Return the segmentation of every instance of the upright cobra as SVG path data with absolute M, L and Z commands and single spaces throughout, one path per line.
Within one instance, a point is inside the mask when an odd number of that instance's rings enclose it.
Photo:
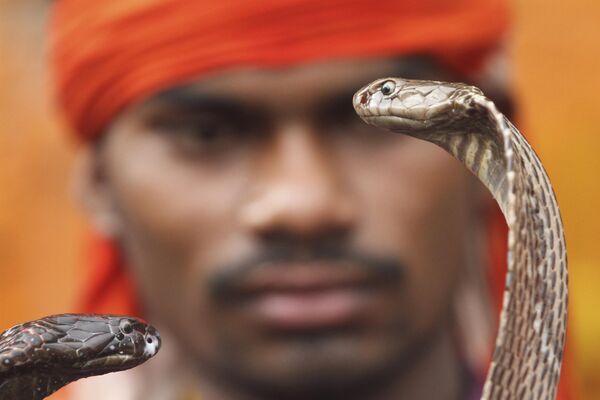
M 129 317 L 106 315 L 91 315 L 64 314 L 48 317 L 16 326 L 0 334 L 0 400 L 40 400 L 51 394 L 63 386 L 78 379 L 132 368 L 144 362 L 156 354 L 160 347 L 160 336 L 154 328 L 139 320 Z
M 555 196 L 547 175 L 534 151 L 514 126 L 478 88 L 463 84 L 388 78 L 373 82 L 356 93 L 353 100 L 355 109 L 361 118 L 367 123 L 431 142 L 443 148 L 460 161 L 483 182 L 497 200 L 509 226 L 507 275 L 496 345 L 483 390 L 482 399 L 555 399 L 562 361 L 567 319 L 567 270 L 566 251 L 561 219 Z

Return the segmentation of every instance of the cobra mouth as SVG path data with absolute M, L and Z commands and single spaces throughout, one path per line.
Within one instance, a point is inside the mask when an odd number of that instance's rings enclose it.
M 142 363 L 157 354 L 161 346 L 161 339 L 157 332 L 156 334 L 148 334 L 141 338 L 142 343 L 138 344 L 133 348 L 126 350 L 115 350 L 116 352 L 108 355 L 100 356 L 77 363 L 72 368 L 83 371 L 115 371 L 127 369 L 134 367 Z
M 417 132 L 429 129 L 431 125 L 429 121 L 402 116 L 392 115 L 363 115 L 359 113 L 359 116 L 368 124 L 380 128 L 384 128 L 396 132 L 412 136 Z
M 107 370 L 113 371 L 127 369 L 135 366 L 146 360 L 146 357 L 142 357 L 131 355 L 112 354 L 107 356 L 95 358 L 76 365 L 76 369 L 87 370 L 92 370 L 96 371 Z
M 376 105 L 370 105 L 370 93 L 357 93 L 354 98 L 353 105 L 358 116 L 370 125 L 385 127 L 389 129 L 393 129 L 399 127 L 405 127 L 412 128 L 413 126 L 427 124 L 428 120 L 423 118 L 418 118 L 404 114 L 405 115 L 400 115 L 397 111 L 393 113 L 382 114 Z

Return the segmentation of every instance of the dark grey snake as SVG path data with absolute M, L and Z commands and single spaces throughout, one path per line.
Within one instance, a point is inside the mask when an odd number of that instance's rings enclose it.
M 139 320 L 130 317 L 106 315 L 93 315 L 63 314 L 48 317 L 18 325 L 3 332 L 0 338 L 0 400 L 38 400 L 46 397 L 65 385 L 78 379 L 132 368 L 146 361 L 157 353 L 161 343 L 159 334 L 154 328 Z
M 497 200 L 509 226 L 508 253 L 508 269 L 496 345 L 483 390 L 483 399 L 555 399 L 563 355 L 567 316 L 567 270 L 566 251 L 561 218 L 554 193 L 546 173 L 534 151 L 515 127 L 478 88 L 463 84 L 388 78 L 373 82 L 356 93 L 353 102 L 356 111 L 364 121 L 375 126 L 402 133 L 431 142 L 443 148 L 460 161 L 483 182 Z

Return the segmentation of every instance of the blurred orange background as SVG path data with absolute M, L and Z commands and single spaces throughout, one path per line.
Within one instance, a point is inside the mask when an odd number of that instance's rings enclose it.
M 16 323 L 54 313 L 71 311 L 80 285 L 84 251 L 85 222 L 72 201 L 69 191 L 69 171 L 76 157 L 74 146 L 66 138 L 51 106 L 47 73 L 44 60 L 45 23 L 50 0 L 0 0 L 0 274 L 1 280 L 0 331 Z M 600 399 L 600 253 L 595 243 L 600 237 L 600 177 L 600 134 L 598 126 L 600 83 L 600 3 L 596 0 L 514 0 L 515 24 L 509 50 L 517 95 L 527 133 L 535 137 L 535 145 L 553 181 L 565 222 L 571 274 L 570 333 L 577 382 L 582 388 L 581 399 Z

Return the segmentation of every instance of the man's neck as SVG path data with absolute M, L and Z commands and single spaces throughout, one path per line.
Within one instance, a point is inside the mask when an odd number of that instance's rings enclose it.
M 450 332 L 446 331 L 435 340 L 431 342 L 431 346 L 428 351 L 423 352 L 422 357 L 416 360 L 414 364 L 403 371 L 403 376 L 393 383 L 388 390 L 369 400 L 421 399 L 463 400 L 465 390 L 464 385 L 465 367 L 461 361 L 454 341 Z

